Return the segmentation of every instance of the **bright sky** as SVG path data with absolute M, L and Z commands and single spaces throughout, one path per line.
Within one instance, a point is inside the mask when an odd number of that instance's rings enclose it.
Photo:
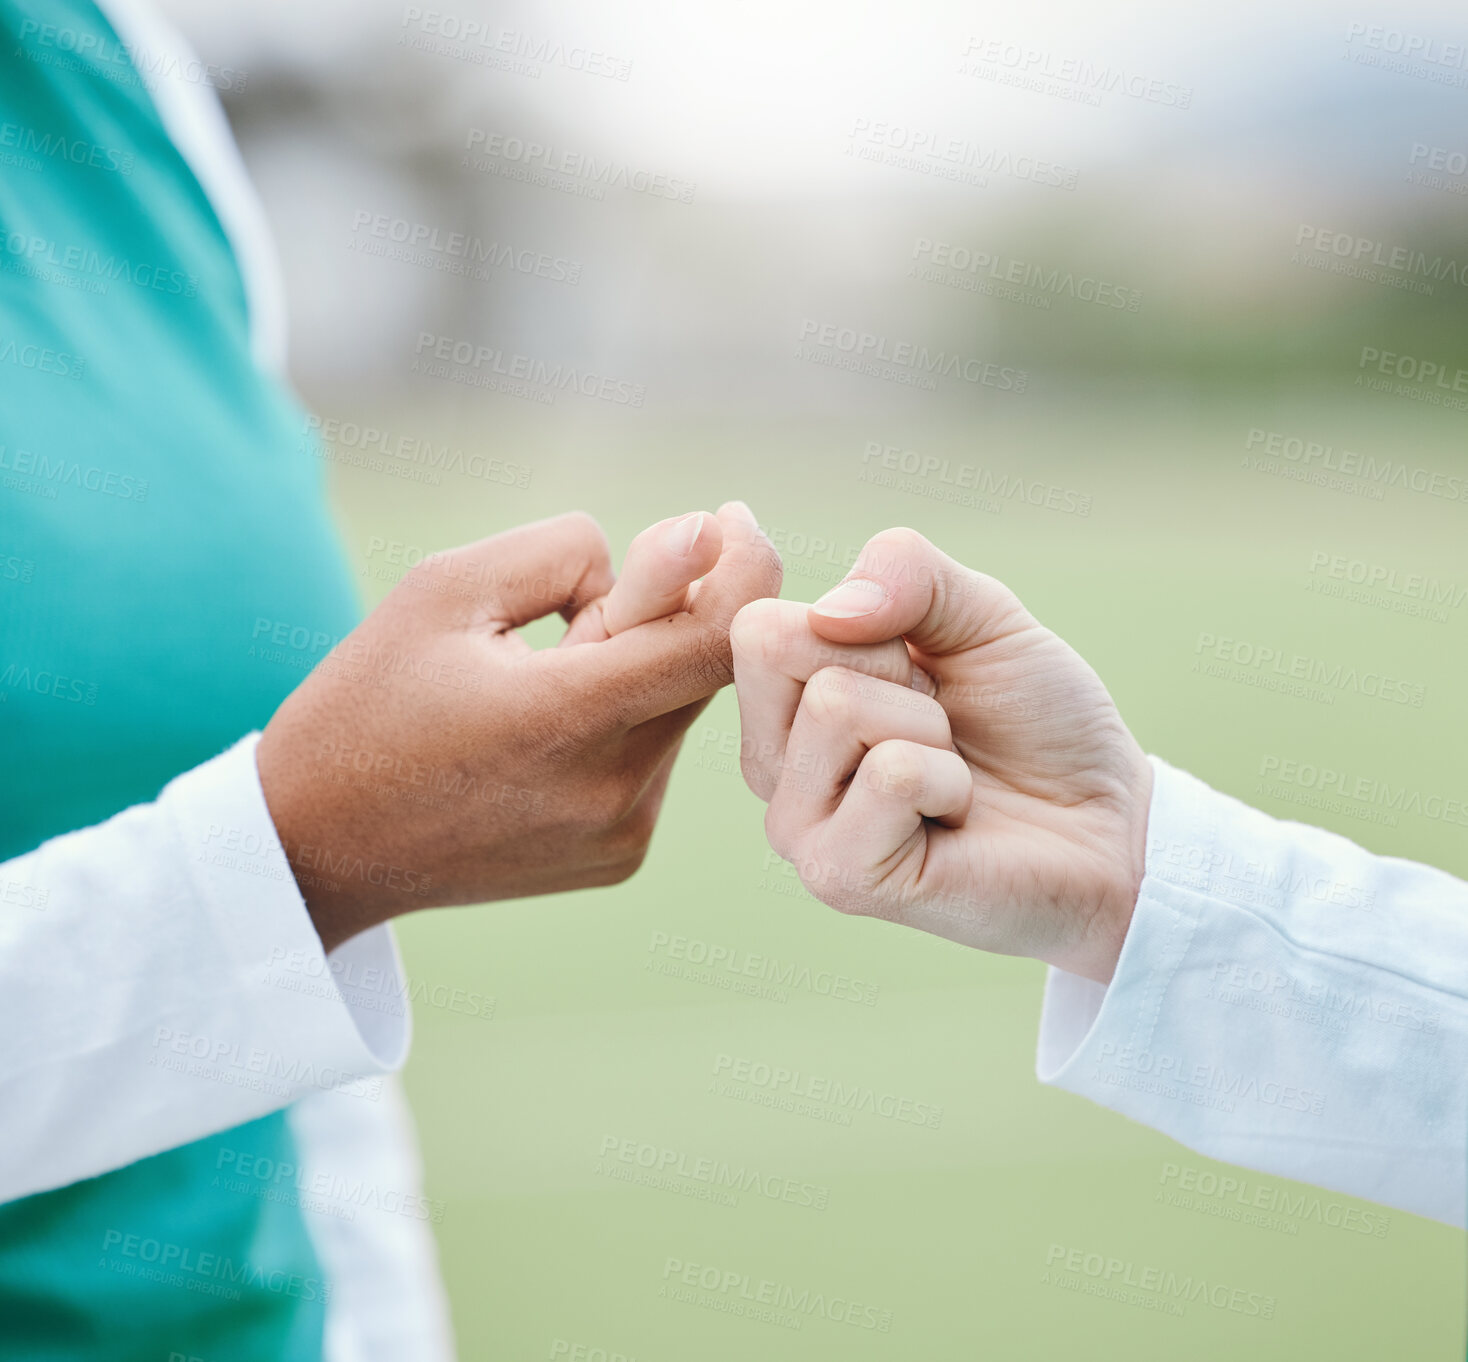
M 1384 56 L 1404 44 L 1438 57 L 1430 69 L 1468 76 L 1443 45 L 1468 43 L 1462 4 L 1415 0 L 1375 9 L 1310 0 L 1239 0 L 1226 6 L 1040 0 L 1021 6 L 926 0 L 898 7 L 873 0 L 736 0 L 726 7 L 659 0 L 613 8 L 586 0 L 544 5 L 451 0 L 441 8 L 376 0 L 168 0 L 168 7 L 208 58 L 262 71 L 286 63 L 319 72 L 324 82 L 387 67 L 417 74 L 433 95 L 424 114 L 430 135 L 451 138 L 471 125 L 560 139 L 567 149 L 610 155 L 731 192 L 831 191 L 869 180 L 871 168 L 846 153 L 856 122 L 915 130 L 888 138 L 901 151 L 916 132 L 1088 169 L 1212 127 L 1222 131 L 1282 103 L 1299 104 L 1354 77 L 1347 90 L 1409 102 L 1445 92 L 1421 77 L 1351 70 L 1350 53 Z M 553 60 L 535 63 L 536 77 L 433 52 L 392 50 L 404 40 L 443 49 L 472 24 L 531 48 L 561 42 L 567 54 L 588 50 L 629 66 L 626 81 L 590 75 Z M 1121 75 L 1151 98 L 1111 90 L 1097 104 L 1061 96 L 1085 91 L 1083 65 Z M 1052 83 L 1048 94 L 1003 83 L 1040 70 Z M 965 62 L 985 59 L 990 79 L 960 71 Z M 467 46 L 482 59 L 497 53 L 474 35 Z

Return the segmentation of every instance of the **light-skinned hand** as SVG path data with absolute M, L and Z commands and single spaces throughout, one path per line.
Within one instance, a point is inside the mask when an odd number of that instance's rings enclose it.
M 841 911 L 885 918 L 990 951 L 1031 956 L 1103 983 L 1111 979 L 1143 876 L 1151 769 L 1097 675 L 1068 645 L 1033 618 L 1005 585 L 952 560 L 912 529 L 892 529 L 871 538 L 845 580 L 813 606 L 763 599 L 742 608 L 732 630 L 745 778 L 768 806 L 764 825 L 772 848 L 795 866 L 811 894 Z

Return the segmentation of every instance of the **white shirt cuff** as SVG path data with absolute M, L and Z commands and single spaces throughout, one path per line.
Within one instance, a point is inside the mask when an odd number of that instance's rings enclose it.
M 290 1096 L 371 1078 L 402 1066 L 411 1040 L 411 1019 L 400 956 L 391 928 L 384 923 L 340 945 L 326 956 L 266 805 L 254 758 L 260 735 L 251 734 L 220 756 L 171 781 L 158 801 L 172 820 L 196 883 L 200 910 L 210 914 L 239 988 L 239 1040 L 268 1053 L 298 1090 Z M 369 1094 L 380 1091 L 380 1081 L 363 1088 Z
M 1329 832 L 1270 818 L 1154 758 L 1154 790 L 1149 818 L 1146 871 L 1133 918 L 1109 987 L 1052 968 L 1047 978 L 1037 1053 L 1037 1077 L 1136 1119 L 1213 1158 L 1322 1186 L 1460 1225 L 1464 1221 L 1465 1150 L 1468 1146 L 1468 1007 L 1461 967 L 1468 954 L 1468 885 L 1429 867 L 1373 855 Z
M 1217 834 L 1204 830 L 1192 780 L 1153 756 L 1153 789 L 1149 811 L 1146 873 L 1110 987 L 1053 967 L 1047 970 L 1037 1051 L 1037 1077 L 1044 1083 L 1070 1087 L 1067 1081 L 1094 1032 L 1100 1031 L 1103 1009 L 1108 1025 L 1118 1019 L 1141 980 L 1162 965 L 1169 922 L 1151 913 L 1155 846 L 1213 845 Z

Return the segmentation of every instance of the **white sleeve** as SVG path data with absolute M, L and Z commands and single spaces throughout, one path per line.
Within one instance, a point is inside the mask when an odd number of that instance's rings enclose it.
M 314 1094 L 291 1107 L 288 1117 L 296 1143 L 298 1165 L 225 1156 L 230 1187 L 291 1202 L 300 1208 L 326 1279 L 333 1284 L 325 1322 L 323 1362 L 452 1362 L 455 1352 L 449 1307 L 440 1277 L 432 1226 L 441 1224 L 447 1207 L 424 1193 L 421 1162 L 411 1116 L 397 1076 L 384 1079 L 381 1102 L 364 1104 L 340 1092 Z
M 409 1042 L 409 1014 L 372 1005 L 385 994 L 403 994 L 398 950 L 386 925 L 361 934 L 326 957 L 280 844 L 260 787 L 253 734 L 227 752 L 170 782 L 156 802 L 128 809 L 103 824 L 61 836 L 0 868 L 0 1202 L 69 1184 L 261 1116 L 311 1092 L 336 1089 L 369 1102 L 381 1101 L 382 1074 L 401 1065 Z M 373 985 L 349 1003 L 335 983 L 342 970 Z
M 1147 838 L 1146 875 L 1113 980 L 1108 987 L 1052 969 L 1047 980 L 1037 1058 L 1038 1077 L 1145 1123 L 1209 1157 L 1313 1184 L 1460 1226 L 1465 1222 L 1465 1165 L 1468 1161 L 1468 884 L 1431 867 L 1369 853 L 1345 838 L 1314 827 L 1276 820 L 1153 758 L 1155 781 Z

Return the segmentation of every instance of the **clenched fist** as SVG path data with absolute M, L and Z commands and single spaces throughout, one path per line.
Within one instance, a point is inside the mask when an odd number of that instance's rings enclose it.
M 740 606 L 780 589 L 780 560 L 742 502 L 656 524 L 635 540 L 615 581 L 603 532 L 589 516 L 575 513 L 520 527 L 417 565 L 280 707 L 258 743 L 257 762 L 268 807 L 326 950 L 380 921 L 413 909 L 524 896 L 619 882 L 635 871 L 645 853 L 681 737 L 711 695 L 732 677 L 728 628 Z M 569 622 L 559 646 L 535 651 L 515 629 L 553 611 Z M 372 876 L 333 879 L 332 865 L 374 866 Z
M 954 562 L 913 530 L 894 528 L 870 539 L 847 578 L 813 606 L 765 599 L 743 607 L 732 629 L 745 780 L 768 805 L 765 826 L 772 848 L 795 865 L 809 892 L 834 907 L 906 924 L 986 950 L 1031 956 L 1103 983 L 1111 979 L 1143 876 L 1151 769 L 1097 675 L 1067 644 L 1037 622 L 1003 584 Z

